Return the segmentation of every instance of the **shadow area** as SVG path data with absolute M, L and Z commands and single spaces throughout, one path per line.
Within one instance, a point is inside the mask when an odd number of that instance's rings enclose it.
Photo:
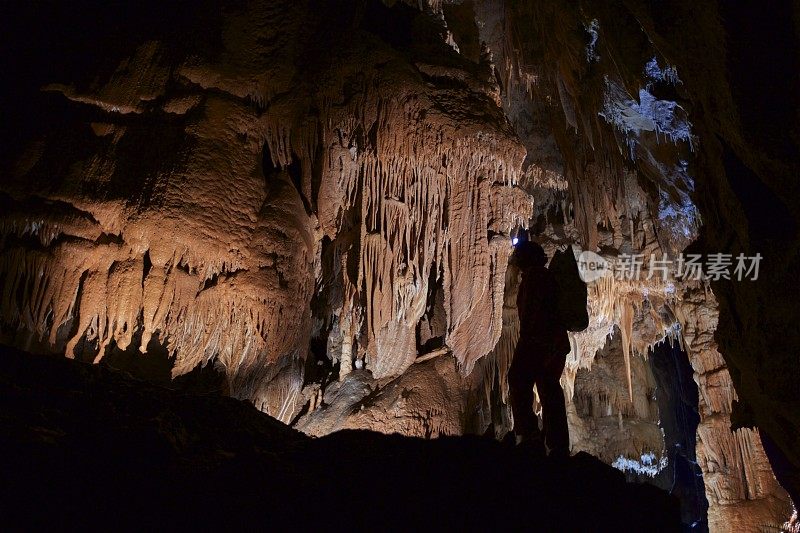
M 508 528 L 532 530 L 625 530 L 678 531 L 681 523 L 676 501 L 653 486 L 626 483 L 623 474 L 583 453 L 566 460 L 537 459 L 516 448 L 482 437 L 448 437 L 426 440 L 361 431 L 344 431 L 314 440 L 257 411 L 250 404 L 222 396 L 179 391 L 136 379 L 111 369 L 63 359 L 32 355 L 0 346 L 0 469 L 4 477 L 0 492 L 0 513 L 6 526 L 131 530 L 145 527 L 222 528 L 324 527 L 339 530 L 434 528 L 463 529 Z

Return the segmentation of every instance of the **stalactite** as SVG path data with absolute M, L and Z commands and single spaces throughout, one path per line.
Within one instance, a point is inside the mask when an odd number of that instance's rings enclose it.
M 487 405 L 491 404 L 490 394 L 496 382 L 499 388 L 501 400 L 507 404 L 508 398 L 508 374 L 520 333 L 520 327 L 519 318 L 516 306 L 516 299 L 519 282 L 519 268 L 511 267 L 506 270 L 505 277 L 502 314 L 502 327 L 500 337 L 494 348 L 486 357 L 485 371 L 483 373 L 483 390 L 486 396 Z
M 714 338 L 718 320 L 718 310 L 713 295 L 705 292 L 704 288 L 696 284 L 685 289 L 682 299 L 674 309 L 681 324 L 681 336 L 692 365 L 700 394 L 699 402 L 700 422 L 698 429 L 697 455 L 699 464 L 703 472 L 707 498 L 709 502 L 709 528 L 733 528 L 739 530 L 757 529 L 762 523 L 777 523 L 789 516 L 791 505 L 788 496 L 775 479 L 761 443 L 757 429 L 743 428 L 731 432 L 731 413 L 734 400 L 738 399 L 727 367 Z
M 594 356 L 605 344 L 606 338 L 613 333 L 615 326 L 619 328 L 622 339 L 622 347 L 625 363 L 626 380 L 630 384 L 632 380 L 630 360 L 635 355 L 647 356 L 650 347 L 666 338 L 676 338 L 675 320 L 671 311 L 681 299 L 671 283 L 658 278 L 633 280 L 617 279 L 610 273 L 589 284 L 588 299 L 590 326 L 583 332 L 570 334 L 573 349 L 568 358 L 562 383 L 569 398 L 572 394 L 575 374 L 580 367 L 590 369 Z M 629 401 L 633 400 L 631 387 L 629 387 Z M 646 328 L 641 326 L 646 318 L 649 324 Z M 648 309 L 646 314 L 643 307 L 646 300 Z M 626 408 L 619 404 L 618 409 Z
M 323 236 L 336 243 L 338 253 L 352 253 L 341 268 L 355 278 L 342 282 L 344 296 L 330 315 L 336 317 L 344 376 L 351 360 L 364 358 L 376 378 L 395 376 L 407 370 L 417 357 L 415 330 L 425 311 L 431 282 L 441 286 L 447 325 L 444 339 L 464 372 L 495 347 L 503 326 L 503 284 L 511 247 L 509 233 L 531 220 L 532 198 L 519 187 L 525 152 L 496 102 L 496 88 L 474 77 L 474 66 L 459 68 L 434 56 L 416 64 L 390 47 L 356 39 L 320 74 L 314 90 L 290 85 L 304 76 L 291 61 L 291 53 L 277 57 L 268 43 L 283 21 L 289 26 L 307 14 L 301 5 L 277 14 L 268 6 L 254 3 L 224 18 L 225 31 L 246 36 L 226 43 L 223 57 L 240 57 L 238 62 L 196 56 L 172 66 L 157 43 L 146 43 L 85 94 L 51 87 L 108 115 L 105 127 L 94 127 L 98 148 L 84 160 L 63 163 L 73 173 L 55 195 L 67 209 L 51 219 L 25 212 L 1 220 L 4 236 L 37 237 L 44 249 L 17 248 L 15 258 L 3 253 L 3 321 L 45 337 L 69 354 L 93 349 L 99 361 L 110 349 L 125 350 L 136 338 L 143 353 L 156 341 L 174 358 L 173 376 L 212 362 L 227 373 L 232 395 L 249 399 L 284 417 L 296 400 L 299 370 L 292 370 L 284 385 L 262 386 L 286 360 L 305 357 L 311 328 L 309 303 L 317 281 L 322 281 L 319 252 Z M 130 152 L 124 143 L 135 129 L 119 120 L 118 113 L 131 114 L 160 139 L 164 123 L 177 130 L 168 162 L 159 153 Z M 70 186 L 98 182 L 109 201 L 86 200 Z M 131 206 L 117 200 L 115 187 L 125 180 L 146 185 L 130 194 Z M 147 169 L 134 179 L 116 174 L 141 158 Z M 356 70 L 348 54 L 360 57 Z M 171 117 L 161 122 L 162 107 Z M 297 40 L 312 38 L 300 31 Z
M 442 269 L 449 325 L 448 342 L 466 370 L 493 347 L 499 337 L 501 318 L 499 293 L 510 248 L 507 236 L 514 227 L 526 225 L 533 207 L 529 196 L 513 186 L 518 182 L 522 152 L 518 146 L 484 132 L 472 137 L 443 135 L 450 123 L 442 116 L 439 128 L 410 128 L 404 136 L 398 133 L 418 122 L 424 108 L 418 98 L 386 101 L 367 91 L 352 107 L 322 119 L 330 138 L 322 141 L 332 148 L 325 162 L 320 204 L 328 213 L 321 221 L 328 236 L 336 237 L 342 212 L 354 207 L 354 201 L 360 196 L 362 218 L 358 288 L 367 319 L 369 365 L 378 377 L 400 374 L 414 360 L 413 328 L 422 316 L 432 269 Z M 493 333 L 489 336 L 469 338 L 476 321 Z M 363 109 L 378 109 L 371 122 L 364 115 Z M 374 131 L 374 140 L 364 139 L 359 132 Z M 275 139 L 274 151 L 286 151 L 283 143 Z M 501 234 L 490 240 L 486 233 L 490 230 Z
M 625 362 L 627 381 L 630 401 L 633 402 L 633 392 L 631 372 L 631 343 L 633 323 L 633 309 L 631 303 L 627 303 L 623 306 L 620 318 L 620 330 L 622 338 L 622 346 Z
M 45 338 L 52 344 L 56 343 L 59 328 L 67 323 L 74 315 L 76 303 L 80 297 L 82 277 L 91 264 L 84 255 L 93 247 L 86 243 L 73 248 L 60 245 L 46 252 L 30 251 L 21 248 L 7 249 L 0 259 L 0 272 L 3 280 L 2 301 L 3 320 L 15 328 L 23 328 L 38 336 L 40 340 Z

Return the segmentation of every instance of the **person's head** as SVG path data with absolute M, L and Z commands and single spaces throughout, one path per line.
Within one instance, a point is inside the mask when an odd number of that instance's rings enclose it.
M 523 270 L 533 267 L 544 267 L 547 262 L 547 257 L 542 247 L 537 243 L 530 241 L 523 241 L 516 245 L 514 253 L 519 267 Z

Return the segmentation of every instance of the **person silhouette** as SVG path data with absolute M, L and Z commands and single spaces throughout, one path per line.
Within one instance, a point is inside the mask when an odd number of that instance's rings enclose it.
M 520 325 L 520 336 L 509 371 L 508 379 L 515 433 L 518 442 L 525 442 L 543 453 L 545 442 L 552 455 L 564 457 L 569 456 L 569 437 L 564 396 L 559 381 L 565 365 L 570 346 L 567 330 L 560 322 L 557 306 L 558 285 L 553 275 L 546 267 L 547 257 L 541 246 L 531 241 L 523 241 L 516 246 L 515 257 L 522 274 L 517 297 L 517 303 Z M 533 385 L 536 385 L 543 411 L 543 432 L 539 430 L 538 418 L 533 410 Z

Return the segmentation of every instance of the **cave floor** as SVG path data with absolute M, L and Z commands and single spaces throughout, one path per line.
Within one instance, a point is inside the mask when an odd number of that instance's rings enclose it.
M 507 528 L 552 531 L 626 530 L 671 531 L 680 530 L 677 501 L 652 486 L 626 483 L 623 474 L 582 453 L 564 461 L 535 458 L 513 447 L 480 437 L 449 437 L 427 440 L 360 431 L 344 431 L 314 440 L 259 412 L 248 403 L 216 395 L 188 393 L 144 382 L 107 368 L 0 348 L 0 469 L 3 473 L 0 513 L 4 525 L 66 529 L 221 528 L 325 527 L 340 530 L 431 528 L 466 529 Z

